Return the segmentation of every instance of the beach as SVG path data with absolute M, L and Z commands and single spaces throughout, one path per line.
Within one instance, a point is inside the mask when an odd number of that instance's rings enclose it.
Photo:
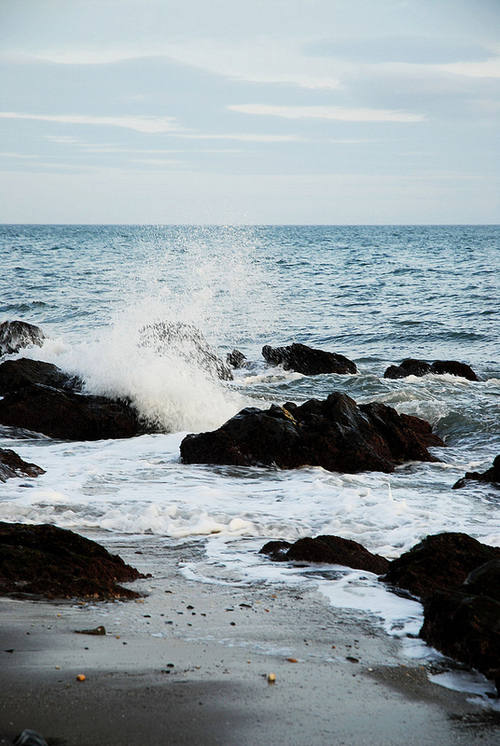
M 405 656 L 400 640 L 386 634 L 373 616 L 352 610 L 332 608 L 325 596 L 311 586 L 200 583 L 186 578 L 183 568 L 198 548 L 181 545 L 169 551 L 169 561 L 155 572 L 155 560 L 142 543 L 141 553 L 123 557 L 154 576 L 131 584 L 144 596 L 131 602 L 35 601 L 4 598 L 0 600 L 0 691 L 0 743 L 7 743 L 26 728 L 35 729 L 50 743 L 80 746 L 159 744 L 253 745 L 263 743 L 323 746 L 324 744 L 390 746 L 404 743 L 412 746 L 499 743 L 500 713 L 485 706 L 484 701 L 430 682 L 426 665 Z M 106 635 L 81 633 L 104 625 Z

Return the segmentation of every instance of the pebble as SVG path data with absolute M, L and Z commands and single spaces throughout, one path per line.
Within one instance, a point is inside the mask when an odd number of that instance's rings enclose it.
M 276 677 L 274 673 L 270 673 L 267 675 L 267 679 L 268 683 L 275 683 L 276 679 Z
M 76 680 L 80 682 L 82 682 L 86 680 L 86 676 L 83 674 L 79 674 L 76 676 Z

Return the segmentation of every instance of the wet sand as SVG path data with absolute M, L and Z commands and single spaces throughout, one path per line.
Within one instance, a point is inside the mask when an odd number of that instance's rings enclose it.
M 477 704 L 469 695 L 449 690 L 430 682 L 424 666 L 414 664 L 402 654 L 400 641 L 389 637 L 368 617 L 356 612 L 331 608 L 324 597 L 316 591 L 277 586 L 212 585 L 186 579 L 175 561 L 153 578 L 134 583 L 133 588 L 149 594 L 138 602 L 84 603 L 36 602 L 0 598 L 0 743 L 8 743 L 26 727 L 40 732 L 49 743 L 71 746 L 122 746 L 186 744 L 255 746 L 268 742 L 276 746 L 401 746 L 491 745 L 500 743 L 500 714 Z M 119 553 L 143 571 L 151 571 L 147 561 Z M 76 633 L 105 626 L 105 636 Z M 275 673 L 275 683 L 268 683 L 268 673 Z

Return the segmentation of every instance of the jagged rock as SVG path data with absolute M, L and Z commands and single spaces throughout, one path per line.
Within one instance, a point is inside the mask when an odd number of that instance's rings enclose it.
M 0 595 L 17 596 L 41 596 L 47 598 L 91 597 L 96 599 L 119 598 L 137 598 L 139 593 L 122 587 L 116 583 L 129 582 L 144 576 L 136 569 L 128 565 L 117 555 L 112 555 L 100 545 L 73 532 L 50 525 L 29 525 L 0 522 Z
M 392 365 L 387 368 L 384 374 L 384 378 L 389 379 L 400 379 L 412 375 L 417 377 L 421 377 L 428 374 L 449 374 L 465 378 L 472 381 L 479 381 L 478 377 L 469 365 L 455 361 L 444 361 L 440 360 L 429 363 L 425 361 L 416 359 L 409 358 L 402 361 L 399 366 Z
M 236 369 L 243 367 L 247 359 L 246 359 L 245 355 L 236 349 L 235 348 L 232 352 L 227 354 L 227 364 Z
M 288 469 L 307 465 L 320 466 L 328 470 L 349 473 L 372 471 L 392 472 L 397 465 L 407 461 L 438 461 L 427 449 L 431 445 L 445 445 L 434 433 L 428 423 L 415 417 L 398 413 L 392 408 L 376 402 L 359 406 L 347 395 L 335 391 L 324 401 L 310 400 L 301 405 L 286 403 L 281 407 L 273 405 L 267 410 L 246 408 L 214 432 L 187 435 L 180 446 L 182 460 L 186 463 L 229 464 L 246 466 L 265 465 Z
M 500 488 L 500 455 L 495 457 L 492 467 L 483 473 L 473 472 L 466 472 L 465 476 L 457 481 L 453 486 L 453 489 L 457 489 L 466 486 L 468 481 L 476 481 L 486 483 L 490 483 L 496 487 Z
M 32 463 L 25 462 L 14 450 L 0 448 L 0 482 L 4 482 L 7 478 L 21 477 L 25 476 L 30 477 L 36 477 L 46 472 L 44 469 Z
M 485 545 L 464 533 L 454 532 L 445 532 L 427 537 L 414 547 L 390 563 L 388 571 L 382 579 L 386 582 L 409 591 L 414 595 L 424 599 L 438 590 L 456 589 L 465 582 L 470 573 L 491 560 L 500 560 L 500 548 Z
M 180 322 L 157 322 L 143 327 L 140 331 L 142 345 L 153 348 L 160 356 L 170 351 L 182 358 L 190 364 L 198 366 L 213 376 L 223 380 L 232 380 L 233 376 L 230 368 L 217 354 L 210 346 L 199 329 L 194 326 Z
M 267 345 L 262 348 L 262 355 L 270 365 L 281 365 L 286 370 L 292 370 L 305 375 L 312 375 L 336 373 L 341 374 L 355 374 L 358 370 L 354 363 L 342 355 L 312 348 L 302 344 L 296 343 L 289 346 L 273 348 Z
M 305 537 L 292 544 L 285 541 L 275 541 L 269 542 L 261 549 L 259 553 L 268 555 L 272 560 L 282 562 L 287 561 L 298 562 L 335 564 L 379 574 L 386 572 L 390 562 L 381 556 L 373 554 L 360 544 L 354 541 L 331 535 L 322 535 L 314 538 Z
M 46 337 L 40 328 L 34 325 L 18 320 L 6 321 L 0 323 L 0 358 L 6 355 L 15 353 L 24 348 L 35 345 L 42 346 L 43 342 Z
M 145 431 L 134 410 L 124 402 L 110 400 L 104 397 L 88 396 L 35 383 L 26 385 L 19 389 L 6 395 L 0 401 L 0 424 L 33 431 L 63 440 L 93 440 L 131 437 Z
M 80 391 L 82 387 L 82 381 L 78 378 L 65 373 L 55 365 L 40 361 L 23 358 L 15 360 L 7 360 L 0 364 L 0 397 L 31 384 L 38 383 L 55 388 Z

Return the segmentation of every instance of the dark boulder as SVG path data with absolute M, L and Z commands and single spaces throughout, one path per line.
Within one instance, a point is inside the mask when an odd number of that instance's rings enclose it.
M 45 434 L 50 437 L 65 440 L 93 440 L 132 437 L 144 431 L 135 412 L 127 403 L 96 396 L 88 396 L 34 383 L 25 385 L 21 388 L 6 395 L 0 401 L 0 424 Z
M 18 320 L 13 321 L 5 321 L 0 324 L 0 358 L 6 355 L 16 353 L 21 349 L 34 345 L 41 346 L 46 338 L 40 327 Z
M 181 322 L 156 322 L 141 328 L 140 333 L 142 346 L 154 349 L 159 356 L 172 353 L 183 359 L 189 364 L 200 368 L 216 378 L 223 380 L 233 380 L 233 375 L 231 369 L 210 346 L 200 330 L 192 325 Z
M 382 579 L 386 582 L 408 591 L 424 600 L 438 590 L 456 589 L 464 583 L 472 571 L 492 560 L 500 560 L 500 548 L 485 545 L 464 533 L 446 532 L 427 537 L 414 547 L 390 563 L 388 571 Z
M 282 562 L 286 561 L 306 563 L 319 563 L 334 564 L 379 574 L 386 572 L 390 562 L 381 556 L 373 554 L 360 544 L 354 541 L 331 535 L 322 535 L 314 538 L 306 537 L 298 540 L 292 544 L 282 541 L 275 541 L 269 542 L 258 552 L 269 556 L 272 560 Z
M 268 345 L 262 347 L 262 355 L 270 365 L 280 365 L 286 370 L 293 370 L 304 375 L 335 374 L 357 374 L 357 366 L 351 361 L 342 355 L 312 348 L 302 344 L 295 343 L 289 346 L 274 348 Z
M 247 407 L 216 431 L 186 436 L 180 445 L 181 457 L 185 463 L 228 464 L 246 466 L 267 465 L 287 469 L 305 466 L 320 466 L 328 470 L 349 473 L 364 471 L 393 472 L 396 465 L 409 461 L 438 461 L 427 449 L 431 445 L 444 445 L 427 422 L 415 417 L 398 413 L 392 408 L 376 402 L 359 406 L 347 395 L 335 391 L 324 401 L 310 400 L 299 406 L 290 402 L 280 407 L 273 404 L 267 411 Z
M 0 482 L 4 482 L 9 478 L 28 476 L 26 477 L 36 477 L 46 472 L 45 470 L 35 464 L 26 462 L 16 453 L 13 450 L 0 448 Z
M 467 379 L 473 381 L 478 381 L 479 379 L 473 370 L 467 364 L 455 361 L 447 361 L 439 360 L 432 363 L 417 359 L 407 358 L 398 366 L 392 365 L 387 368 L 384 374 L 384 378 L 389 379 L 400 379 L 412 375 L 417 377 L 421 377 L 428 374 L 449 374 Z
M 466 486 L 469 481 L 476 481 L 484 483 L 490 483 L 496 487 L 500 488 L 500 455 L 495 457 L 492 467 L 483 473 L 473 472 L 466 472 L 465 476 L 459 480 L 453 485 L 453 489 L 457 489 Z
M 37 525 L 11 524 L 0 522 L 0 595 L 23 597 L 30 596 L 49 598 L 71 598 L 75 597 L 99 599 L 124 598 L 136 598 L 140 594 L 116 584 L 132 581 L 144 576 L 136 569 L 126 564 L 119 556 L 111 554 L 100 545 L 68 530 L 45 524 Z
M 464 593 L 476 595 L 486 595 L 500 602 L 500 559 L 496 559 L 487 562 L 471 572 L 463 585 Z
M 234 348 L 232 352 L 227 354 L 226 360 L 228 365 L 235 369 L 242 368 L 247 360 L 244 354 Z
M 81 380 L 64 372 L 56 366 L 46 362 L 22 358 L 15 360 L 7 360 L 0 364 L 0 396 L 4 396 L 30 384 L 37 383 L 56 388 L 78 391 L 82 389 L 83 384 Z

